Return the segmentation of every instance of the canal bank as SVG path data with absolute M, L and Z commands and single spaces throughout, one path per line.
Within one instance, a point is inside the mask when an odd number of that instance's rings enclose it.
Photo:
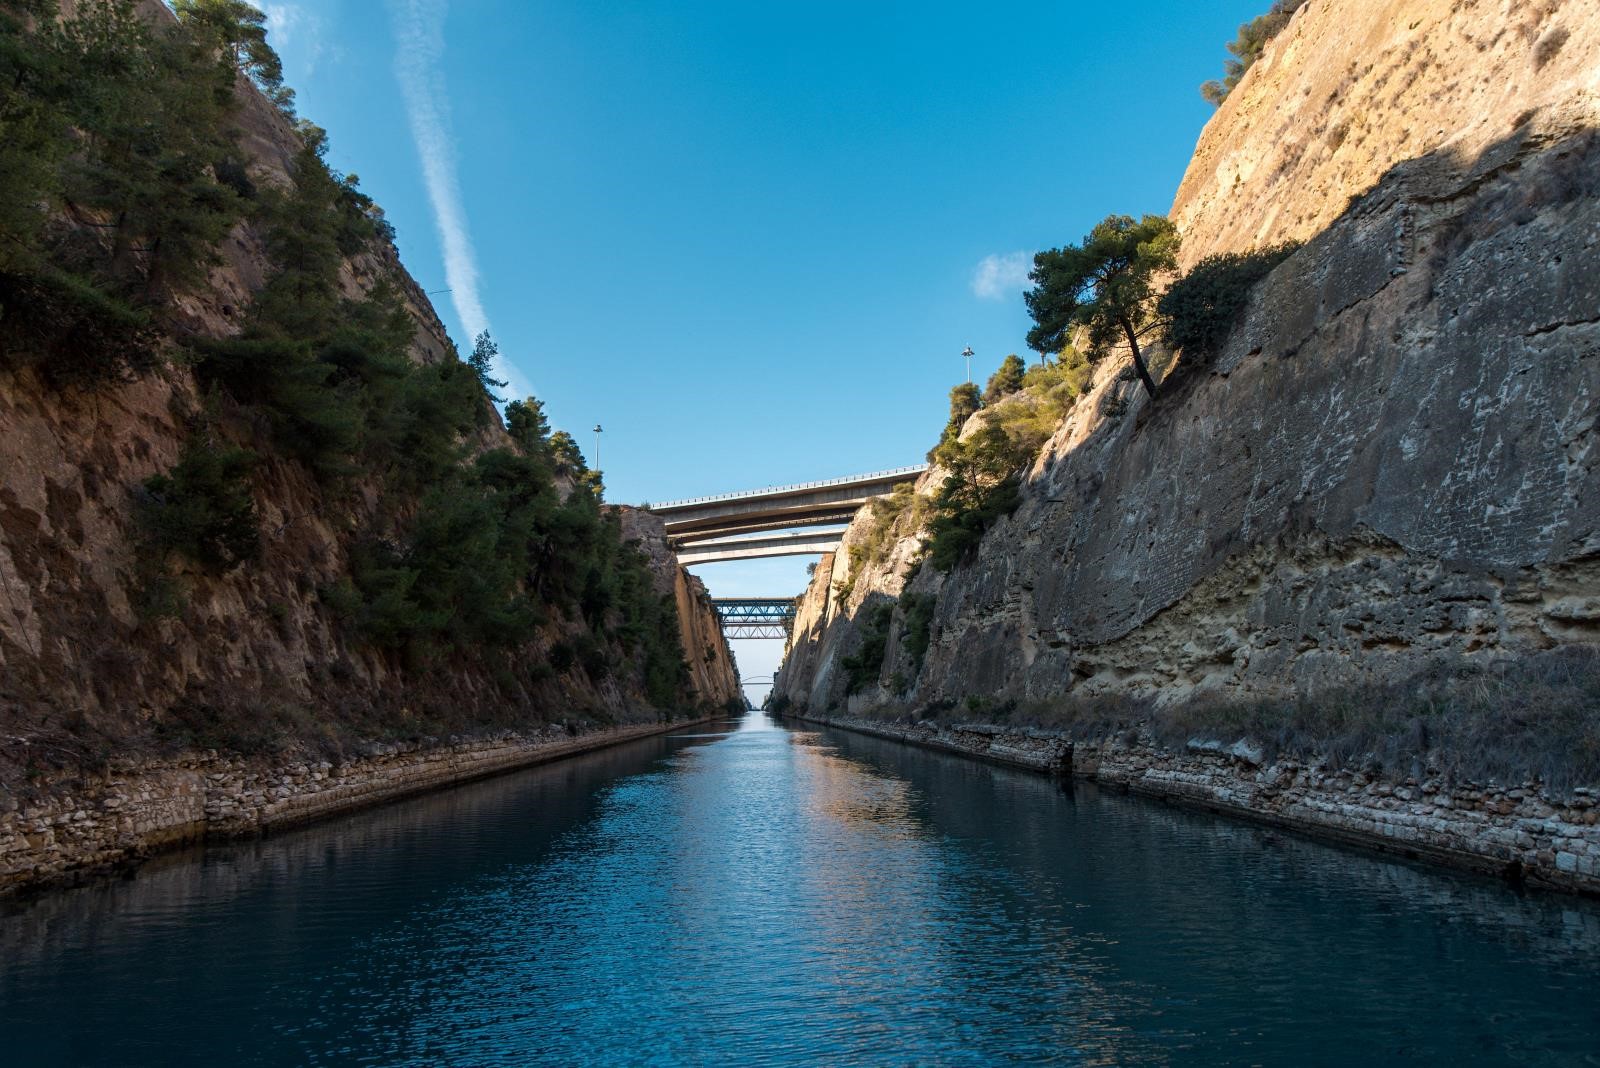
M 1513 892 L 1496 882 L 1366 854 L 1085 783 L 1068 792 L 1044 776 L 843 730 L 784 728 L 757 714 L 736 723 L 677 731 L 286 832 L 171 853 L 138 873 L 0 905 L 0 1003 L 10 1063 L 95 1065 L 536 1064 L 854 1065 L 1039 1063 L 1160 1065 L 1409 1063 L 1570 1065 L 1600 1047 L 1600 1021 L 1589 1009 L 1600 986 L 1600 901 Z
M 271 764 L 207 752 L 185 754 L 168 759 L 115 762 L 102 774 L 74 774 L 72 784 L 42 782 L 32 800 L 0 795 L 0 896 L 67 882 L 140 862 L 162 851 L 209 840 L 251 836 L 330 817 L 710 721 L 716 716 L 597 729 L 575 735 L 561 726 L 447 744 L 395 743 L 374 746 L 363 756 L 335 764 L 326 760 Z
M 1143 732 L 1121 731 L 1098 740 L 1074 739 L 1060 731 L 981 724 L 896 723 L 808 714 L 783 718 L 827 726 L 1050 774 L 1069 775 L 1153 798 L 1204 809 L 1366 849 L 1504 877 L 1516 883 L 1600 897 L 1600 800 L 1593 789 L 1579 787 L 1559 796 L 1532 782 L 1513 786 L 1452 781 L 1426 776 L 1391 780 L 1317 762 L 1274 759 L 1243 741 L 1230 745 L 1193 740 L 1181 750 L 1161 745 Z

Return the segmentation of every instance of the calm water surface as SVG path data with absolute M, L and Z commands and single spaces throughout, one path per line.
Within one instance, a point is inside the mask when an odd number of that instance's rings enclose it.
M 0 1064 L 987 1064 L 1016 1061 L 1110 1064 L 1376 1064 L 1418 1062 L 1600 1064 L 1600 906 L 1555 896 L 1519 897 L 1495 883 L 1371 858 L 1197 814 L 853 735 L 790 730 L 755 715 L 721 729 L 650 740 L 267 839 L 168 858 L 125 878 L 48 896 L 0 915 Z

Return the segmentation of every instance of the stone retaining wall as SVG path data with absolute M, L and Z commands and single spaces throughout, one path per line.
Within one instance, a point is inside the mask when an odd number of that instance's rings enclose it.
M 207 838 L 250 835 L 683 727 L 681 721 L 614 728 L 573 736 L 561 728 L 444 745 L 399 744 L 382 747 L 370 755 L 335 766 L 327 761 L 295 763 L 276 767 L 205 753 L 115 765 L 103 776 L 87 777 L 70 792 L 42 783 L 38 800 L 23 801 L 0 795 L 0 894 L 68 879 L 144 858 L 160 849 Z
M 1075 740 L 1058 731 L 979 724 L 943 726 L 806 715 L 808 721 L 1050 773 L 1070 774 L 1141 794 L 1218 811 L 1364 847 L 1510 877 L 1527 884 L 1600 896 L 1600 789 L 1578 787 L 1560 795 L 1532 783 L 1513 786 L 1456 782 L 1438 778 L 1373 779 L 1357 771 L 1286 759 L 1268 762 L 1260 750 L 1242 741 L 1229 746 L 1193 739 L 1181 750 L 1159 745 L 1150 736 L 1128 730 L 1101 740 Z

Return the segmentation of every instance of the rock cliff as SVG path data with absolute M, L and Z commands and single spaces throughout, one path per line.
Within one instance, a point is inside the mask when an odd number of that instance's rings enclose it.
M 657 719 L 640 674 L 615 636 L 595 636 L 584 619 L 557 612 L 506 667 L 457 655 L 422 667 L 353 640 L 322 594 L 350 572 L 350 549 L 357 530 L 380 510 L 386 487 L 373 479 L 332 491 L 301 464 L 276 452 L 251 414 L 206 395 L 185 362 L 173 359 L 153 372 L 86 389 L 47 381 L 30 365 L 0 356 L 0 788 L 0 802 L 61 771 L 172 749 L 226 721 L 229 735 L 272 736 L 272 748 L 306 748 L 326 756 L 328 739 L 389 741 L 541 727 L 548 722 L 614 723 Z M 259 561 L 222 573 L 191 567 L 179 577 L 188 591 L 184 610 L 167 618 L 145 618 L 136 609 L 136 499 L 146 479 L 173 468 L 200 412 L 223 433 L 256 449 L 261 458 L 249 482 L 263 542 Z M 660 549 L 647 517 L 628 515 L 623 520 L 643 542 L 658 592 L 674 602 L 689 670 L 682 710 L 721 708 L 740 698 L 736 673 L 704 590 Z M 233 336 L 270 271 L 264 233 L 247 220 L 230 233 L 207 280 L 174 293 L 168 313 L 174 334 L 205 338 Z M 414 327 L 411 358 L 426 365 L 457 359 L 444 326 L 385 238 L 343 261 L 338 278 L 344 297 L 361 298 L 382 280 L 394 285 Z M 302 139 L 284 115 L 241 77 L 235 131 L 250 181 L 260 188 L 287 188 Z M 549 662 L 556 647 L 597 640 L 614 669 Z M 511 445 L 497 418 L 486 419 L 471 452 Z M 165 6 L 144 3 L 145 17 L 171 22 Z M 410 505 L 386 502 L 403 516 Z
M 1183 263 L 1294 239 L 1305 244 L 1257 287 L 1225 350 L 1208 370 L 1171 376 L 1155 402 L 1111 359 L 1025 473 L 1020 506 L 988 532 L 975 556 L 945 575 L 914 567 L 920 532 L 907 531 L 888 556 L 851 575 L 848 548 L 866 537 L 869 518 L 857 518 L 838 556 L 824 560 L 806 595 L 777 691 L 782 700 L 814 710 L 930 709 L 971 698 L 974 710 L 1070 700 L 1097 702 L 1107 717 L 1200 702 L 1241 704 L 1394 687 L 1439 671 L 1517 662 L 1600 641 L 1600 453 L 1600 3 L 1469 0 L 1310 0 L 1207 125 L 1172 209 L 1183 235 Z M 850 695 L 841 662 L 861 646 L 867 609 L 904 591 L 937 596 L 927 654 L 918 665 L 902 645 L 903 614 L 895 615 L 878 684 Z M 928 494 L 943 474 L 933 471 L 918 488 Z

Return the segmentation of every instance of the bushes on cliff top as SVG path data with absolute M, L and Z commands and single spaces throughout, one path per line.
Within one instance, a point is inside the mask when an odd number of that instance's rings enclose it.
M 294 93 L 284 85 L 281 61 L 267 41 L 266 15 L 242 0 L 174 0 L 171 6 L 181 22 L 190 28 L 197 40 L 207 43 L 214 51 L 226 77 L 231 79 L 235 70 L 246 75 L 258 89 L 287 114 L 292 114 Z
M 1250 67 L 1259 59 L 1267 44 L 1288 25 L 1295 12 L 1305 4 L 1307 0 L 1274 0 L 1268 12 L 1240 26 L 1235 40 L 1228 43 L 1227 48 L 1233 57 L 1224 62 L 1225 73 L 1223 79 L 1204 82 L 1200 88 L 1201 95 L 1209 102 L 1219 107 L 1241 80 Z
M 940 463 L 950 472 L 933 495 L 930 534 L 926 544 L 926 560 L 939 571 L 949 571 L 977 547 L 985 531 L 1000 517 L 1010 513 L 1018 504 L 1019 470 L 1033 456 L 1026 443 L 1013 439 L 999 423 L 989 422 L 965 439 L 957 441 L 942 449 Z
M 0 329 L 7 361 L 39 363 L 53 382 L 86 385 L 147 369 L 154 357 L 148 310 L 160 305 L 173 288 L 200 280 L 216 256 L 215 246 L 245 212 L 239 193 L 216 176 L 235 151 L 228 119 L 233 107 L 232 81 L 183 27 L 157 27 L 137 15 L 130 0 L 85 0 L 64 20 L 51 0 L 0 3 L 0 140 Z M 121 357 L 114 339 L 125 333 L 131 342 Z
M 926 456 L 929 463 L 937 463 L 940 450 L 948 444 L 957 440 L 966 422 L 981 409 L 982 403 L 979 392 L 975 384 L 969 382 L 959 384 L 951 389 L 949 397 L 950 410 L 946 426 L 940 436 L 939 440 Z
M 319 129 L 301 123 L 304 147 L 295 160 L 293 189 L 263 193 L 259 216 L 273 272 L 246 314 L 243 333 L 232 339 L 195 339 L 196 373 L 264 414 L 282 451 L 304 462 L 326 480 L 364 472 L 389 475 L 400 489 L 420 489 L 451 470 L 459 458 L 461 437 L 488 418 L 489 409 L 473 369 L 455 359 L 434 365 L 414 365 L 407 354 L 416 328 L 392 284 L 382 280 L 360 301 L 340 296 L 339 273 L 348 251 L 370 241 L 377 232 L 348 179 L 338 178 L 325 164 L 326 138 Z
M 1009 354 L 987 381 L 981 400 L 983 405 L 989 406 L 1023 388 L 1026 366 L 1022 359 L 1015 354 Z

